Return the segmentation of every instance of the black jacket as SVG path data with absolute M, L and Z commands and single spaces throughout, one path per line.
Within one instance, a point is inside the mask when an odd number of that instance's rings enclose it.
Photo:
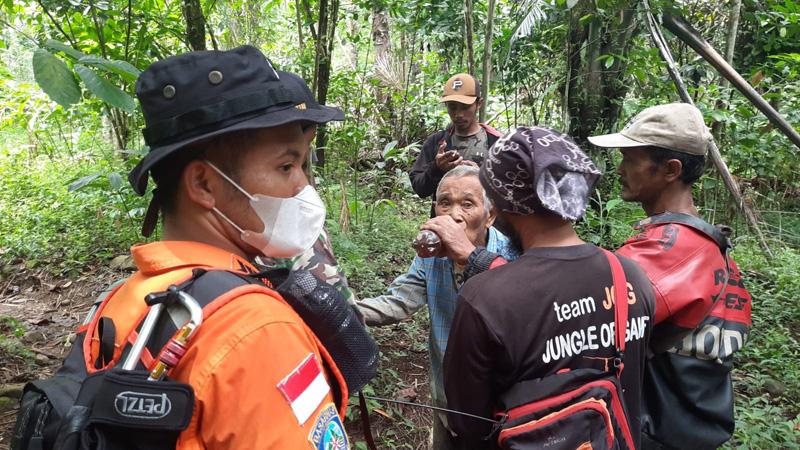
M 448 146 L 450 145 L 450 137 L 453 131 L 452 124 L 447 129 L 439 131 L 428 137 L 423 145 L 422 150 L 409 173 L 409 175 L 414 192 L 422 198 L 433 196 L 439 183 L 445 172 L 439 169 L 435 162 L 435 157 L 442 142 L 447 142 Z M 502 135 L 500 132 L 489 126 L 484 124 L 479 124 L 487 132 L 487 143 L 490 148 Z

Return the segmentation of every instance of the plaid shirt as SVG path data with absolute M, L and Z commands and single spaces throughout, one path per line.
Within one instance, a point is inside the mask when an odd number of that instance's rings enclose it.
M 429 310 L 431 327 L 429 341 L 429 348 L 431 364 L 431 395 L 436 405 L 446 406 L 443 384 L 443 359 L 458 297 L 458 292 L 463 282 L 463 277 L 449 258 L 424 258 L 416 257 L 407 272 L 394 280 L 384 295 L 358 301 L 357 306 L 365 318 L 367 325 L 385 325 L 401 321 L 409 317 L 426 304 Z M 516 258 L 518 254 L 505 236 L 494 228 L 490 228 L 486 248 L 510 261 Z

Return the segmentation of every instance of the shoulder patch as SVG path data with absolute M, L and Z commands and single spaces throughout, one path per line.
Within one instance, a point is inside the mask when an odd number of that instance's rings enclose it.
M 304 424 L 322 402 L 330 391 L 330 387 L 322 372 L 320 365 L 315 354 L 311 352 L 304 360 L 278 383 L 277 387 L 289 404 L 300 425 Z
M 347 436 L 340 418 L 339 417 L 335 407 L 332 403 L 328 403 L 318 414 L 315 420 L 314 426 L 308 436 L 308 440 L 312 449 L 319 450 L 346 450 L 350 448 Z

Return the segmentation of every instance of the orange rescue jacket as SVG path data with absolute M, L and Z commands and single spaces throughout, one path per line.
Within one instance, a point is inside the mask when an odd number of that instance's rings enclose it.
M 176 449 L 315 449 L 330 444 L 337 449 L 349 448 L 342 421 L 347 403 L 347 388 L 341 374 L 320 341 L 277 292 L 253 285 L 239 287 L 223 295 L 237 297 L 205 320 L 191 341 L 187 353 L 170 374 L 170 378 L 191 384 L 195 392 L 195 410 L 189 426 L 180 436 Z M 150 293 L 163 290 L 190 277 L 193 268 L 232 270 L 244 273 L 257 272 L 249 262 L 236 255 L 212 246 L 195 242 L 163 241 L 132 247 L 132 255 L 139 270 L 113 292 L 89 324 L 84 347 L 87 369 L 93 374 L 100 349 L 97 327 L 100 317 L 112 318 L 116 329 L 114 361 L 118 359 L 127 342 L 135 340 L 135 328 L 147 313 L 144 297 Z M 342 399 L 338 410 L 334 402 L 331 383 L 338 385 Z M 142 358 L 146 365 L 151 354 Z M 205 316 L 212 304 L 204 309 Z

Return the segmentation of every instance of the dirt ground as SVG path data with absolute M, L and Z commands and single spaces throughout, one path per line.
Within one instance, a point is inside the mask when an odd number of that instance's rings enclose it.
M 16 319 L 16 323 L 6 320 L 0 321 L 0 450 L 8 448 L 10 435 L 16 416 L 16 404 L 25 382 L 50 376 L 60 365 L 72 344 L 75 330 L 86 315 L 94 300 L 113 282 L 126 276 L 131 272 L 103 267 L 92 268 L 72 279 L 52 276 L 43 269 L 27 269 L 22 261 L 18 261 L 4 271 L 9 274 L 0 279 L 0 316 Z M 426 318 L 373 331 L 383 353 L 380 375 L 373 385 L 374 395 L 429 404 L 428 368 Z M 426 449 L 432 413 L 426 409 L 370 401 L 373 435 L 379 448 Z M 346 427 L 353 443 L 364 440 L 357 398 L 352 398 Z

